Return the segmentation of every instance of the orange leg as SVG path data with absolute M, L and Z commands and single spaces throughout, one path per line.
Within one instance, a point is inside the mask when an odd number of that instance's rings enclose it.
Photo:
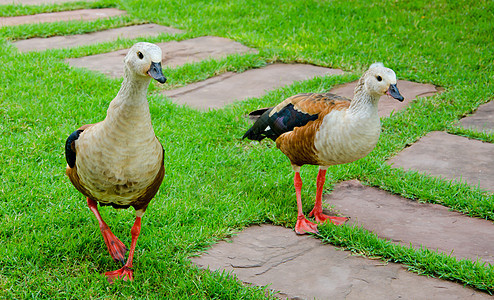
M 341 225 L 345 223 L 349 218 L 344 217 L 329 216 L 323 213 L 322 204 L 322 197 L 323 189 L 325 181 L 326 171 L 325 169 L 319 169 L 317 177 L 317 184 L 316 199 L 315 204 L 313 210 L 309 214 L 309 216 L 314 216 L 317 222 L 322 223 L 328 220 L 332 223 L 337 225 Z
M 296 192 L 297 203 L 298 209 L 298 214 L 297 221 L 295 227 L 295 232 L 300 235 L 308 233 L 318 233 L 317 225 L 307 220 L 303 213 L 302 203 L 301 199 L 301 195 L 302 181 L 299 172 L 295 172 L 294 180 L 294 184 Z
M 132 240 L 128 259 L 124 266 L 122 268 L 115 271 L 106 272 L 105 274 L 109 282 L 113 283 L 115 279 L 123 279 L 124 281 L 128 280 L 133 281 L 133 272 L 132 265 L 134 253 L 137 242 L 138 237 L 140 233 L 141 227 L 141 217 L 137 217 L 131 231 Z
M 87 197 L 87 202 L 88 206 L 93 213 L 96 217 L 99 223 L 100 230 L 102 234 L 109 253 L 114 260 L 122 263 L 123 265 L 125 262 L 125 254 L 128 249 L 111 231 L 109 227 L 103 220 L 98 210 L 97 206 L 97 202 Z

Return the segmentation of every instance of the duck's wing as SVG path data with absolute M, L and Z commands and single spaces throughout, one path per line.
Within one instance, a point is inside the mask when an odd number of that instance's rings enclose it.
M 76 166 L 76 148 L 75 143 L 79 138 L 81 133 L 88 128 L 96 124 L 88 124 L 83 126 L 82 126 L 75 131 L 71 134 L 69 136 L 66 141 L 65 146 L 65 155 L 67 163 L 66 174 L 69 178 L 74 187 L 85 196 L 90 198 L 96 200 L 88 190 L 84 187 L 80 181 Z
M 276 146 L 289 158 L 292 165 L 301 166 L 305 164 L 318 165 L 320 164 L 314 142 L 316 136 L 325 117 L 335 111 L 339 111 L 344 110 L 349 107 L 350 101 L 342 97 L 328 93 L 322 94 L 309 94 L 305 99 L 301 99 L 293 105 L 293 109 L 310 116 L 314 116 L 315 120 L 310 121 L 301 126 L 293 126 L 293 123 L 288 123 L 291 127 L 280 135 L 276 140 Z
M 249 130 L 243 135 L 242 139 L 249 138 L 247 139 L 260 141 L 265 138 L 269 138 L 273 139 L 270 132 L 269 131 L 269 115 L 270 113 L 273 109 L 273 107 L 270 108 L 265 110 Z
M 334 109 L 343 109 L 349 106 L 350 100 L 331 93 L 305 93 L 303 94 L 298 94 L 288 98 L 273 108 L 267 109 L 248 131 L 242 136 L 254 140 L 261 140 L 265 138 L 269 138 L 275 140 L 284 133 L 292 131 L 295 127 L 302 127 L 312 121 L 316 120 L 321 116 L 325 115 Z
M 65 155 L 67 163 L 70 168 L 72 168 L 75 166 L 76 158 L 76 152 L 75 143 L 76 141 L 84 130 L 96 124 L 88 124 L 83 126 L 82 126 L 75 131 L 71 134 L 69 136 L 66 141 L 65 146 Z
M 295 109 L 303 113 L 312 115 L 317 114 L 325 114 L 329 113 L 333 110 L 339 110 L 347 108 L 349 105 L 351 100 L 331 93 L 310 93 L 306 94 L 301 94 L 291 97 L 283 102 L 290 100 L 289 103 L 293 104 Z M 282 102 L 279 106 L 284 103 Z

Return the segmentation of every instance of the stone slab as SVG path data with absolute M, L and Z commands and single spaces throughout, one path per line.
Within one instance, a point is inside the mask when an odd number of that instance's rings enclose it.
M 85 9 L 79 10 L 58 12 L 50 13 L 46 13 L 31 15 L 11 17 L 0 17 L 0 27 L 5 26 L 12 26 L 26 24 L 30 24 L 50 22 L 69 21 L 73 21 L 77 20 L 84 21 L 88 21 L 112 17 L 122 15 L 127 13 L 124 11 L 112 8 L 103 8 L 101 9 Z
M 277 295 L 281 298 L 300 299 L 439 299 L 491 299 L 489 295 L 452 282 L 422 276 L 409 272 L 400 264 L 384 262 L 351 255 L 349 251 L 342 251 L 330 245 L 324 244 L 311 236 L 298 236 L 290 229 L 269 225 L 249 227 L 232 238 L 230 242 L 222 241 L 215 245 L 204 255 L 192 258 L 192 261 L 200 267 L 231 272 L 239 279 L 245 282 L 260 286 L 267 286 L 274 291 L 282 291 Z
M 424 97 L 433 95 L 441 91 L 441 89 L 431 84 L 425 84 L 402 80 L 398 80 L 397 85 L 400 92 L 406 100 L 400 102 L 388 96 L 382 96 L 378 105 L 379 117 L 389 117 L 393 111 L 397 112 L 408 106 L 412 101 L 418 97 Z M 353 100 L 354 90 L 357 84 L 357 81 L 349 83 L 331 89 L 330 92 Z
M 0 0 L 0 5 L 39 5 L 56 4 L 68 2 L 72 2 L 79 1 L 81 0 Z
M 30 39 L 17 41 L 13 43 L 21 52 L 38 51 L 59 48 L 67 48 L 93 44 L 111 41 L 119 39 L 131 39 L 146 36 L 157 36 L 163 33 L 172 34 L 183 33 L 183 31 L 175 28 L 153 24 L 143 24 L 141 25 L 129 26 L 90 33 L 66 36 L 56 36 L 48 38 L 32 38 Z
M 487 190 L 494 191 L 494 144 L 484 142 L 437 131 L 429 133 L 388 161 L 394 167 L 398 167 L 407 170 L 411 169 L 417 171 L 422 172 L 452 180 L 465 182 L 473 186 L 478 186 L 482 189 Z
M 205 36 L 178 42 L 174 41 L 156 44 L 162 49 L 164 58 L 162 64 L 169 67 L 174 67 L 190 63 L 198 62 L 210 58 L 221 58 L 231 54 L 240 54 L 256 52 L 257 51 L 232 40 L 219 37 Z M 117 51 L 78 58 L 68 59 L 67 62 L 72 66 L 86 68 L 94 71 L 98 71 L 115 78 L 123 76 L 123 60 L 129 49 L 125 49 Z
M 494 265 L 494 225 L 492 221 L 469 217 L 461 213 L 450 211 L 445 206 L 427 203 L 421 203 L 404 198 L 373 187 L 363 186 L 357 179 L 337 184 L 332 193 L 324 196 L 325 201 L 343 215 L 351 217 L 347 225 L 357 224 L 385 239 L 407 246 L 411 244 L 417 248 L 421 245 L 431 250 L 453 255 L 458 258 L 466 258 L 474 261 L 478 260 Z
M 479 106 L 476 112 L 470 116 L 464 118 L 460 120 L 460 125 L 466 128 L 478 131 L 484 131 L 488 132 L 490 131 L 494 131 L 494 100 L 485 104 Z
M 244 100 L 251 97 L 259 97 L 269 90 L 276 89 L 296 81 L 305 80 L 318 76 L 342 74 L 342 70 L 325 68 L 312 65 L 298 64 L 274 64 L 262 68 L 249 70 L 242 73 L 236 73 L 230 72 L 206 80 L 173 90 L 162 92 L 178 104 L 186 104 L 194 108 L 201 110 L 216 109 L 221 107 L 236 100 Z

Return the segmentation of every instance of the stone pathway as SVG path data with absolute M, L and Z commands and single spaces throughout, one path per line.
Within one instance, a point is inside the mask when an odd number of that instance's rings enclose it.
M 156 44 L 162 48 L 164 58 L 163 62 L 163 66 L 174 67 L 189 63 L 198 62 L 205 59 L 216 58 L 216 59 L 224 57 L 230 54 L 236 54 L 253 53 L 257 51 L 247 47 L 237 42 L 225 38 L 206 36 L 178 42 L 174 41 Z M 129 49 L 122 50 L 89 56 L 85 57 L 69 59 L 67 60 L 70 65 L 74 67 L 81 67 L 100 72 L 112 77 L 123 77 L 123 71 L 122 62 Z
M 402 265 L 355 256 L 308 236 L 298 236 L 290 229 L 268 225 L 250 227 L 231 239 L 232 243 L 220 242 L 203 255 L 191 259 L 196 265 L 214 270 L 232 271 L 240 280 L 257 285 L 267 285 L 272 289 L 282 291 L 278 294 L 281 298 L 358 299 L 488 299 L 488 295 L 453 282 L 424 277 L 407 271 Z M 442 206 L 411 201 L 375 188 L 367 187 L 354 180 L 338 184 L 330 195 L 325 195 L 325 200 L 343 214 L 351 217 L 349 224 L 357 224 L 376 233 L 381 238 L 405 245 L 421 245 L 462 258 L 494 263 L 494 251 L 491 243 L 494 239 L 493 222 L 472 218 L 453 212 Z M 441 132 L 431 132 L 390 160 L 392 166 L 415 170 L 450 179 L 463 180 L 469 184 L 493 191 L 494 174 L 492 166 L 493 145 Z M 174 90 L 162 93 L 177 103 L 188 105 L 200 110 L 217 109 L 229 103 L 263 95 L 266 91 L 316 76 L 337 75 L 343 71 L 301 64 L 275 64 L 241 73 L 227 73 Z M 213 58 L 217 59 L 232 54 L 256 53 L 256 51 L 230 39 L 209 36 L 158 44 L 163 48 L 165 66 L 174 67 Z M 39 51 L 55 48 L 65 48 L 111 41 L 116 39 L 183 33 L 179 30 L 154 24 L 146 24 L 102 31 L 89 34 L 18 41 L 14 43 L 21 51 Z M 94 19 L 122 15 L 124 11 L 113 9 L 89 9 L 75 11 L 16 17 L 0 18 L 0 27 L 31 23 Z M 122 60 L 128 50 L 124 50 L 67 60 L 71 66 L 88 68 L 115 77 L 122 77 Z M 441 90 L 431 85 L 399 80 L 398 86 L 406 101 L 402 103 L 388 99 L 380 100 L 379 113 L 383 118 L 404 108 L 417 97 L 429 96 Z M 494 102 L 480 106 L 476 113 L 462 120 L 460 125 L 477 130 L 494 130 Z M 33 5 L 69 1 L 73 0 L 0 0 L 0 5 L 13 4 Z M 352 99 L 356 82 L 333 88 L 332 92 Z
M 478 131 L 490 132 L 494 130 L 494 100 L 485 104 L 479 106 L 478 110 L 472 115 L 464 118 L 460 122 L 461 126 L 465 128 L 472 129 Z
M 57 49 L 74 47 L 99 43 L 112 41 L 121 38 L 131 39 L 146 36 L 146 37 L 157 36 L 164 33 L 169 34 L 178 34 L 184 31 L 169 27 L 153 24 L 143 24 L 112 29 L 90 33 L 66 36 L 56 36 L 48 38 L 32 38 L 30 39 L 17 41 L 13 43 L 21 52 L 40 51 L 50 49 Z
M 466 182 L 473 186 L 478 186 L 483 189 L 487 190 L 494 191 L 494 144 L 484 142 L 454 135 L 443 132 L 431 132 L 390 160 L 389 163 L 394 167 L 419 171 L 448 179 Z
M 68 11 L 49 13 L 45 13 L 33 15 L 26 16 L 6 17 L 0 17 L 0 27 L 5 26 L 10 26 L 26 24 L 32 24 L 48 22 L 77 21 L 89 21 L 99 19 L 112 17 L 122 15 L 126 13 L 124 11 L 112 8 L 104 8 L 100 9 L 84 9 L 80 10 Z
M 343 71 L 310 65 L 298 64 L 274 64 L 258 69 L 254 69 L 241 73 L 235 73 L 229 72 L 213 78 L 177 89 L 163 92 L 163 94 L 171 98 L 175 102 L 179 104 L 186 104 L 196 109 L 205 110 L 224 107 L 223 106 L 236 100 L 244 100 L 251 97 L 257 97 L 261 96 L 268 90 L 276 89 L 299 80 L 306 80 L 318 76 L 342 74 Z
M 231 272 L 241 280 L 255 285 L 266 286 L 275 291 L 282 291 L 277 295 L 281 298 L 300 299 L 438 299 L 450 300 L 455 299 L 492 299 L 488 295 L 452 282 L 418 275 L 406 271 L 405 267 L 399 264 L 384 262 L 351 255 L 349 251 L 342 251 L 334 247 L 322 244 L 320 240 L 307 236 L 298 236 L 290 229 L 269 225 L 249 227 L 230 239 L 232 241 L 222 241 L 217 244 L 204 255 L 192 258 L 193 262 L 201 267 L 213 270 L 223 270 Z
M 421 203 L 388 193 L 380 189 L 362 185 L 359 181 L 353 180 L 337 184 L 332 193 L 324 197 L 327 204 L 331 205 L 344 216 L 350 217 L 348 225 L 358 224 L 375 233 L 381 238 L 407 246 L 411 244 L 417 248 L 422 245 L 430 249 L 460 258 L 466 258 L 474 261 L 479 260 L 494 265 L 494 225 L 492 221 L 469 217 L 463 214 L 451 211 L 444 206 L 427 203 Z

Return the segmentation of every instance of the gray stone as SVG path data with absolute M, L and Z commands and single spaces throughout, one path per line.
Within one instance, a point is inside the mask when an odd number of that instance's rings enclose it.
M 174 67 L 190 63 L 198 62 L 210 58 L 221 58 L 231 54 L 239 54 L 256 52 L 254 50 L 234 41 L 225 38 L 217 37 L 206 36 L 178 42 L 174 41 L 156 44 L 163 50 L 163 66 Z M 117 51 L 78 58 L 68 59 L 67 62 L 74 67 L 79 67 L 101 72 L 112 77 L 123 77 L 123 59 L 129 50 L 127 49 Z
M 494 265 L 494 225 L 492 221 L 469 217 L 461 213 L 450 211 L 446 207 L 439 205 L 414 201 L 372 187 L 364 186 L 356 180 L 352 180 L 336 185 L 332 193 L 324 196 L 325 201 L 343 215 L 349 217 L 348 225 L 357 224 L 385 239 L 407 246 L 411 244 L 415 247 L 423 246 L 433 251 L 437 250 L 446 254 L 451 254 L 458 258 L 466 258 L 474 261 L 478 260 Z
M 192 261 L 201 267 L 213 270 L 226 270 L 245 282 L 260 286 L 268 285 L 270 289 L 282 292 L 277 295 L 282 298 L 311 299 L 446 299 L 491 299 L 488 295 L 452 282 L 417 275 L 409 272 L 400 264 L 384 262 L 351 255 L 349 251 L 342 251 L 309 236 L 297 236 L 292 229 L 267 225 L 249 227 L 232 238 L 230 242 L 223 241 L 215 245 L 202 256 L 192 258 Z
M 387 162 L 394 167 L 400 167 L 406 170 L 410 169 L 453 180 L 461 181 L 486 190 L 494 191 L 494 146 L 493 144 L 441 132 L 430 132 L 408 148 L 406 148 L 396 156 Z
M 484 131 L 488 132 L 494 130 L 494 100 L 485 104 L 479 106 L 476 112 L 472 115 L 464 118 L 460 120 L 461 125 L 465 128 L 471 129 L 479 131 Z
M 171 34 L 182 33 L 183 31 L 169 27 L 153 24 L 143 24 L 112 29 L 91 33 L 66 36 L 56 36 L 48 38 L 33 38 L 14 42 L 14 44 L 21 52 L 36 51 L 40 51 L 48 49 L 62 48 L 66 48 L 87 45 L 111 41 L 119 39 L 131 39 L 146 36 L 157 36 L 163 33 Z
M 343 74 L 341 70 L 319 67 L 311 65 L 299 64 L 274 64 L 262 68 L 249 70 L 242 73 L 235 73 L 229 72 L 216 77 L 211 78 L 201 82 L 191 84 L 187 86 L 173 90 L 162 92 L 178 104 L 186 104 L 197 109 L 204 110 L 220 108 L 227 104 L 237 100 L 243 100 L 250 97 L 259 97 L 269 90 L 275 89 L 297 81 L 310 79 L 316 76 L 321 76 L 337 74 Z
M 382 96 L 378 104 L 379 116 L 382 117 L 389 117 L 393 111 L 396 112 L 401 110 L 408 106 L 412 101 L 418 97 L 424 97 L 433 95 L 441 91 L 441 89 L 431 84 L 426 84 L 418 83 L 402 80 L 398 80 L 397 85 L 400 92 L 405 99 L 402 103 L 388 96 Z M 338 86 L 330 90 L 330 92 L 353 100 L 355 86 L 357 85 L 357 81 Z
M 0 17 L 0 27 L 5 26 L 10 26 L 26 24 L 42 23 L 47 22 L 70 21 L 74 21 L 78 20 L 83 21 L 87 21 L 106 18 L 122 15 L 127 12 L 120 10 L 112 8 L 103 8 L 101 9 L 84 9 L 80 10 L 68 11 L 49 13 L 45 13 L 33 15 L 20 16 L 12 17 Z

